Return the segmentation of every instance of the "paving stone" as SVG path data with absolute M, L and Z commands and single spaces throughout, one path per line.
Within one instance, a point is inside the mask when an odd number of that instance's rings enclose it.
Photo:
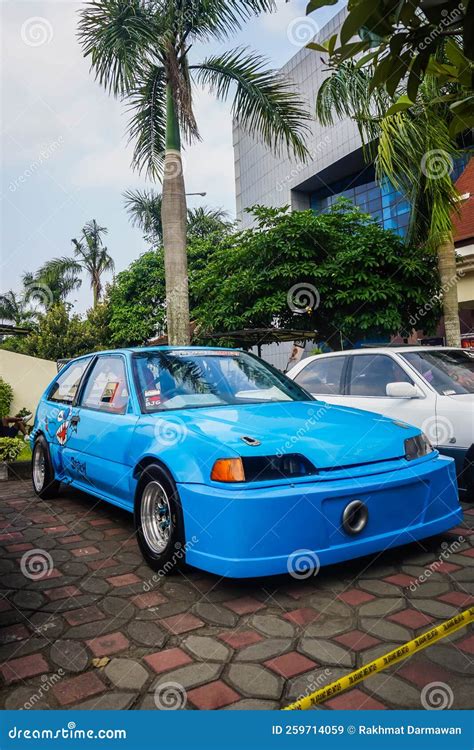
M 146 655 L 144 658 L 145 663 L 157 674 L 174 669 L 192 662 L 191 657 L 179 648 L 171 648 L 155 653 Z
M 153 591 L 149 592 L 136 595 L 132 599 L 133 604 L 141 610 L 150 608 L 166 602 L 166 597 L 157 591 Z
M 234 649 L 239 649 L 257 643 L 263 639 L 262 636 L 254 631 L 242 631 L 232 631 L 219 634 L 219 638 L 229 644 Z
M 321 665 L 331 665 L 352 667 L 355 663 L 354 656 L 348 649 L 331 641 L 327 640 L 305 637 L 299 642 L 298 650 Z
M 95 622 L 99 620 L 105 619 L 105 615 L 99 610 L 97 606 L 93 605 L 92 606 L 70 611 L 64 614 L 64 616 L 70 626 L 75 626 Z
M 397 598 L 380 598 L 364 604 L 359 607 L 359 615 L 362 617 L 382 616 L 384 617 L 405 607 L 405 601 L 399 597 Z
M 298 608 L 300 609 L 293 610 L 283 615 L 283 618 L 297 626 L 303 627 L 303 628 L 319 619 L 320 616 L 318 612 L 312 608 Z
M 123 633 L 119 632 L 109 633 L 110 634 L 101 635 L 96 638 L 86 641 L 86 644 L 93 653 L 95 657 L 109 656 L 124 650 L 128 648 L 129 642 Z
M 437 644 L 436 648 L 426 649 L 426 658 L 451 672 L 457 672 L 466 675 L 472 675 L 472 658 L 467 654 L 462 652 L 452 645 L 447 645 Z
M 349 590 L 338 594 L 338 598 L 347 604 L 354 607 L 372 600 L 374 599 L 374 596 L 358 589 L 351 589 Z
M 104 594 L 111 589 L 110 585 L 106 580 L 98 578 L 95 576 L 91 576 L 85 580 L 81 581 L 81 589 L 88 592 L 95 594 Z
M 52 690 L 57 700 L 62 706 L 76 703 L 105 691 L 106 687 L 96 673 L 90 672 L 85 673 L 67 680 L 62 680 L 57 684 L 53 686 Z
M 65 627 L 64 621 L 62 617 L 53 613 L 43 612 L 39 612 L 32 615 L 29 619 L 29 626 L 35 635 L 40 636 L 44 636 L 50 640 L 57 638 L 61 635 Z
M 45 591 L 45 593 L 49 600 L 53 602 L 63 599 L 73 599 L 76 597 L 81 595 L 80 589 L 73 585 L 67 586 L 61 586 L 57 588 Z
M 58 640 L 51 646 L 50 655 L 51 661 L 57 666 L 67 671 L 77 672 L 81 672 L 85 670 L 89 662 L 89 655 L 85 647 L 76 641 L 68 640 Z
M 0 628 L 0 643 L 3 644 L 14 643 L 25 639 L 29 637 L 30 633 L 26 627 L 22 623 L 18 623 L 10 626 Z
M 452 673 L 429 661 L 423 655 L 418 654 L 402 663 L 397 669 L 397 675 L 407 680 L 420 689 L 432 682 L 445 682 L 449 684 L 452 680 Z
M 139 610 L 136 615 L 137 618 L 147 620 L 158 620 L 163 619 L 188 612 L 189 604 L 181 601 L 177 602 L 168 602 L 152 606 L 147 609 Z
M 418 586 L 406 589 L 404 592 L 407 597 L 411 599 L 416 598 L 422 598 L 433 599 L 444 593 L 448 592 L 450 589 L 450 585 L 448 581 L 437 582 L 429 580 L 419 584 Z
M 274 710 L 278 708 L 278 704 L 276 701 L 272 701 L 255 699 L 244 699 L 227 706 L 222 710 L 243 710 L 247 711 L 260 710 Z
M 404 680 L 394 675 L 384 673 L 372 675 L 365 683 L 365 690 L 374 697 L 388 703 L 395 708 L 412 709 L 422 709 L 420 690 L 410 685 Z
M 339 679 L 347 674 L 347 670 L 338 668 L 328 667 L 314 669 L 290 680 L 286 684 L 284 705 L 286 705 L 318 690 Z
M 283 683 L 281 679 L 260 665 L 240 664 L 232 664 L 229 668 L 226 680 L 242 694 L 246 697 L 251 697 L 277 699 L 280 697 L 282 691 Z
M 81 639 L 86 640 L 96 637 L 98 633 L 101 635 L 117 631 L 125 627 L 127 623 L 119 618 L 110 618 L 112 619 L 88 623 L 75 627 L 73 627 L 66 631 L 67 638 Z
M 227 660 L 230 654 L 230 649 L 214 638 L 206 636 L 190 635 L 183 640 L 183 646 L 194 656 L 205 661 L 214 661 L 223 662 Z
M 124 598 L 113 596 L 107 596 L 101 603 L 101 607 L 106 614 L 119 617 L 127 620 L 134 616 L 135 612 L 134 606 Z
M 333 709 L 340 710 L 383 710 L 387 708 L 384 704 L 368 695 L 362 691 L 356 688 L 344 694 L 335 697 L 327 701 L 326 705 Z
M 305 627 L 304 635 L 309 637 L 322 638 L 331 637 L 345 632 L 348 630 L 352 629 L 353 619 L 352 617 L 348 618 L 337 618 L 325 620 L 319 620 Z
M 413 599 L 411 602 L 412 606 L 420 611 L 439 619 L 445 619 L 450 618 L 457 614 L 458 614 L 458 608 L 450 604 L 434 600 L 434 601 L 422 599 Z
M 235 657 L 235 661 L 246 661 L 261 662 L 267 659 L 281 655 L 290 649 L 293 643 L 292 639 L 278 638 L 269 638 L 241 649 Z
M 41 691 L 41 687 L 37 689 L 31 686 L 29 687 L 20 687 L 8 693 L 3 706 L 5 710 L 27 710 L 31 708 L 38 709 L 49 709 L 47 691 Z
M 12 598 L 13 605 L 20 610 L 39 610 L 46 600 L 43 595 L 35 591 L 27 590 L 16 592 Z
M 364 579 L 360 579 L 357 584 L 363 589 L 377 596 L 388 597 L 398 597 L 400 593 L 399 587 L 382 580 Z
M 382 639 L 389 639 L 392 641 L 406 642 L 412 638 L 412 634 L 410 630 L 394 622 L 377 618 L 361 618 L 360 623 L 361 629 L 370 635 Z
M 295 633 L 295 627 L 290 623 L 274 615 L 254 615 L 251 620 L 251 625 L 264 634 L 271 637 L 284 638 L 292 637 Z
M 281 676 L 286 680 L 299 674 L 307 672 L 316 666 L 314 661 L 309 659 L 305 656 L 294 651 L 269 660 L 265 661 L 265 666 Z
M 32 637 L 26 640 L 15 643 L 14 654 L 17 657 L 21 657 L 26 656 L 41 650 L 49 645 L 48 639 L 44 638 Z M 7 644 L 0 647 L 0 664 L 6 662 L 12 658 L 12 644 Z
M 253 613 L 265 607 L 263 603 L 258 601 L 252 597 L 246 596 L 231 601 L 225 602 L 223 604 L 237 614 L 241 615 Z
M 149 676 L 147 670 L 138 662 L 131 659 L 123 658 L 114 658 L 104 669 L 105 674 L 115 687 L 122 689 L 127 689 L 140 691 L 143 686 L 146 682 Z
M 200 628 L 204 626 L 204 622 L 189 612 L 184 612 L 184 613 L 164 618 L 159 621 L 165 628 L 174 634 L 179 634 Z
M 187 692 L 187 699 L 200 710 L 209 710 L 218 709 L 231 704 L 239 700 L 240 696 L 237 692 L 224 683 L 222 679 L 191 690 Z
M 154 682 L 149 691 L 153 693 L 158 686 L 168 682 L 175 682 L 182 686 L 186 690 L 215 680 L 219 678 L 222 668 L 221 664 L 211 664 L 203 662 L 198 662 L 187 665 L 180 668 L 163 674 Z
M 390 621 L 396 622 L 413 629 L 417 629 L 423 627 L 429 627 L 434 620 L 435 619 L 425 614 L 414 609 L 409 608 L 389 616 Z
M 89 571 L 88 567 L 85 563 L 81 562 L 75 562 L 71 561 L 62 564 L 62 571 L 64 575 L 76 577 L 86 577 Z
M 198 602 L 194 608 L 195 613 L 201 618 L 213 624 L 232 627 L 236 624 L 238 619 L 236 614 L 225 607 L 213 603 L 203 602 Z
M 125 710 L 130 708 L 136 697 L 136 693 L 108 692 L 106 694 L 98 695 L 94 698 L 74 706 L 74 710 Z
M 30 655 L 12 659 L 0 665 L 0 671 L 6 684 L 8 685 L 19 680 L 23 680 L 36 675 L 48 672 L 49 668 L 47 662 L 41 654 L 37 653 Z
M 162 647 L 166 641 L 167 635 L 156 623 L 143 621 L 134 620 L 127 626 L 127 632 L 131 639 L 142 645 L 158 648 Z
M 319 592 L 315 595 L 312 595 L 309 601 L 311 606 L 320 613 L 320 615 L 328 618 L 339 617 L 350 617 L 352 614 L 352 609 L 334 596 L 328 596 L 326 592 Z
M 108 577 L 107 576 L 107 580 L 112 586 L 117 588 L 134 585 L 135 584 L 140 583 L 140 579 L 135 574 L 131 573 L 124 574 Z
M 446 603 L 451 604 L 461 609 L 465 609 L 469 607 L 474 606 L 474 597 L 467 592 L 452 591 L 437 597 L 442 601 Z

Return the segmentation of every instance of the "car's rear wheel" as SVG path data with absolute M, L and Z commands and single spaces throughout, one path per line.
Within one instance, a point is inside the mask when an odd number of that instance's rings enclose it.
M 134 520 L 139 546 L 146 561 L 152 569 L 167 574 L 184 564 L 184 530 L 180 500 L 176 486 L 171 477 L 159 465 L 150 465 L 143 471 L 138 484 L 135 505 Z
M 33 488 L 36 494 L 43 499 L 51 499 L 57 496 L 60 488 L 60 482 L 55 479 L 54 471 L 49 449 L 47 442 L 43 436 L 39 436 L 34 443 L 31 466 L 32 468 L 32 480 Z

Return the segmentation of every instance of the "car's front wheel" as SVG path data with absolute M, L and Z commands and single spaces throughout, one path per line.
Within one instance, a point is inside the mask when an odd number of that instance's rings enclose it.
M 139 546 L 146 561 L 152 569 L 168 574 L 184 563 L 184 529 L 180 501 L 177 489 L 171 477 L 157 465 L 150 465 L 143 471 L 138 484 L 135 505 L 134 520 Z
M 55 479 L 54 471 L 49 449 L 48 444 L 44 437 L 40 435 L 36 440 L 34 444 L 32 456 L 32 480 L 33 488 L 36 494 L 43 499 L 50 499 L 56 497 L 59 491 L 60 482 Z

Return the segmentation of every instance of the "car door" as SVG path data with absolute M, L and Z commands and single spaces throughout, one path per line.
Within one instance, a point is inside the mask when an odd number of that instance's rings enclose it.
M 347 364 L 348 357 L 344 355 L 332 356 L 323 356 L 321 355 L 311 361 L 297 373 L 293 380 L 300 386 L 317 398 L 330 403 L 344 404 L 346 400 L 343 388 L 345 372 Z
M 346 390 L 347 396 L 346 405 L 383 414 L 392 418 L 401 420 L 421 428 L 426 424 L 428 419 L 435 419 L 436 402 L 435 395 L 427 389 L 421 389 L 419 382 L 415 383 L 411 373 L 401 365 L 395 357 L 389 354 L 375 353 L 358 353 L 351 356 L 347 377 Z M 408 383 L 417 387 L 418 397 L 414 398 L 387 396 L 387 387 L 388 383 Z
M 55 470 L 55 476 L 68 478 L 67 470 L 64 464 L 63 450 L 69 436 L 74 428 L 71 420 L 82 380 L 93 358 L 88 356 L 74 361 L 63 368 L 50 387 L 44 399 L 40 402 L 35 423 L 36 430 L 43 432 L 49 444 L 50 453 Z
M 129 505 L 131 501 L 129 495 L 130 466 L 129 448 L 135 426 L 138 420 L 138 415 L 130 395 L 130 386 L 125 357 L 121 354 L 106 354 L 98 356 L 88 372 L 86 380 L 81 389 L 78 406 L 74 408 L 71 420 L 74 426 L 64 447 L 64 460 L 69 475 L 75 484 L 93 493 L 110 497 L 122 504 Z

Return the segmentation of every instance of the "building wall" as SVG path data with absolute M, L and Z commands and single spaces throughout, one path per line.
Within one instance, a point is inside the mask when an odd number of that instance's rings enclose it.
M 11 414 L 16 414 L 21 408 L 25 407 L 34 412 L 38 404 L 40 398 L 46 387 L 53 378 L 57 372 L 56 362 L 32 357 L 3 350 L 0 350 L 0 376 L 13 387 L 14 395 L 14 400 L 11 407 Z
M 252 218 L 244 209 L 258 203 L 269 206 L 291 205 L 295 209 L 309 208 L 309 195 L 291 191 L 308 179 L 361 147 L 361 142 L 357 128 L 352 120 L 341 120 L 335 127 L 323 127 L 315 122 L 311 123 L 308 146 L 311 156 L 306 165 L 283 153 L 276 157 L 267 146 L 245 133 L 241 126 L 234 122 L 233 136 L 235 168 L 237 217 L 244 228 L 252 225 Z M 327 74 L 319 53 L 303 48 L 282 68 L 282 74 L 294 81 L 301 96 L 306 102 L 310 112 L 314 112 L 317 91 Z M 317 39 L 323 40 L 338 31 L 346 16 L 346 10 L 342 9 L 321 31 Z

